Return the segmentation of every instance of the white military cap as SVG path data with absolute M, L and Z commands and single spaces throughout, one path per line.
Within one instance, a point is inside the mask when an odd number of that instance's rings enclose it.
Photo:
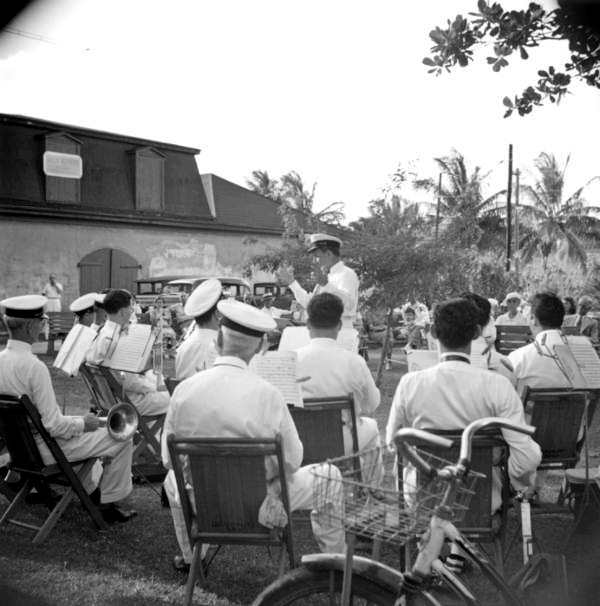
M 521 303 L 522 299 L 521 295 L 517 292 L 509 292 L 502 303 L 502 305 L 507 305 L 508 301 L 512 299 L 518 299 Z
M 220 281 L 215 278 L 210 278 L 197 286 L 190 295 L 184 306 L 184 312 L 187 316 L 194 317 L 200 316 L 211 309 L 217 302 L 221 296 L 222 292 L 222 286 Z
M 309 243 L 308 252 L 312 252 L 318 249 L 323 249 L 327 248 L 331 245 L 341 247 L 342 241 L 338 238 L 334 236 L 324 233 L 318 233 L 310 235 L 309 239 Z
M 47 298 L 41 295 L 25 295 L 8 298 L 0 301 L 0 306 L 4 307 L 4 312 L 6 316 L 17 318 L 45 318 L 44 306 L 48 302 Z
M 96 301 L 97 301 L 98 293 L 92 292 L 83 295 L 76 299 L 70 304 L 69 309 L 73 312 L 77 314 L 82 314 L 88 311 L 93 311 Z
M 266 314 L 262 311 L 245 303 L 232 299 L 220 300 L 216 307 L 222 315 L 222 325 L 231 329 L 244 334 L 256 337 L 262 337 L 265 333 L 276 329 L 277 325 L 274 319 Z

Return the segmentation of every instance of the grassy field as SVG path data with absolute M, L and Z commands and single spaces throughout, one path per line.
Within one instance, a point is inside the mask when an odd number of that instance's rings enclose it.
M 160 487 L 137 484 L 128 501 L 140 514 L 126 525 L 114 525 L 107 533 L 98 534 L 79 504 L 71 505 L 46 542 L 37 548 L 30 544 L 31 532 L 11 526 L 0 534 L 0 605 L 96 605 L 153 606 L 182 603 L 185 577 L 171 569 L 171 561 L 177 547 L 169 510 L 162 508 L 156 491 Z M 276 575 L 277 554 L 270 554 L 259 548 L 224 547 L 212 565 L 207 590 L 196 589 L 195 604 L 248 604 Z M 597 577 L 596 566 L 600 553 L 597 538 L 589 535 L 566 542 L 570 532 L 570 518 L 555 517 L 536 520 L 534 528 L 544 551 L 567 551 L 572 583 L 593 585 Z M 89 397 L 81 378 L 68 378 L 52 370 L 58 402 L 69 414 L 83 413 L 89 405 Z M 406 368 L 399 355 L 391 371 L 385 372 L 382 388 L 382 403 L 376 414 L 381 430 L 385 427 L 391 399 L 399 379 Z M 308 525 L 296 525 L 295 532 L 297 551 L 301 554 L 314 552 L 316 548 Z M 598 416 L 594 424 L 590 445 L 593 465 L 599 462 L 600 432 Z M 507 567 L 509 572 L 516 570 L 520 561 L 519 546 L 514 546 Z M 396 553 L 385 551 L 385 561 L 391 565 L 399 563 Z M 39 517 L 43 513 L 42 505 L 28 507 L 28 515 Z M 379 352 L 373 350 L 370 365 L 374 371 Z M 516 514 L 511 512 L 511 529 L 516 531 Z M 0 514 L 8 502 L 0 495 Z M 48 364 L 51 359 L 41 356 Z M 579 603 L 587 604 L 587 598 Z

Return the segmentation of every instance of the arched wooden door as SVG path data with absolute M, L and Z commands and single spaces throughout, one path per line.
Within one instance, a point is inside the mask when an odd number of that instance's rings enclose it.
M 123 288 L 135 293 L 135 281 L 138 276 L 138 272 L 141 266 L 133 257 L 118 249 L 104 248 L 93 252 L 85 256 L 78 265 L 80 272 L 80 294 L 91 292 L 98 292 L 106 288 Z

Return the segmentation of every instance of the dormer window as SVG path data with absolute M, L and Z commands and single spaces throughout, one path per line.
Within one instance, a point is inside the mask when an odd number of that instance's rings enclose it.
M 44 150 L 42 160 L 42 165 L 45 178 L 45 197 L 47 201 L 79 204 L 81 200 L 81 180 L 83 168 L 81 153 L 82 141 L 63 131 L 41 135 L 44 142 Z
M 136 210 L 143 210 L 159 212 L 163 210 L 164 206 L 164 173 L 165 155 L 153 147 L 143 147 L 132 150 L 133 162 L 135 197 Z

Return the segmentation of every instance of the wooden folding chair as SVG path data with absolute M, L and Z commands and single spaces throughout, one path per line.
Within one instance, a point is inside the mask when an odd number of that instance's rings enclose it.
M 477 543 L 491 544 L 498 569 L 502 573 L 510 494 L 510 485 L 507 466 L 508 448 L 499 429 L 476 434 L 472 440 L 471 470 L 485 475 L 485 479 L 480 479 L 475 486 L 476 491 L 471 500 L 469 508 L 463 520 L 456 526 L 466 538 Z M 428 446 L 423 449 L 445 460 L 454 461 L 458 460 L 462 430 L 436 430 L 427 428 L 427 431 L 451 439 L 455 444 L 449 449 L 436 449 Z M 501 506 L 499 512 L 492 512 L 493 473 L 497 472 L 501 474 L 502 490 Z
M 56 524 L 74 496 L 77 496 L 94 523 L 99 530 L 106 530 L 107 526 L 96 507 L 83 487 L 80 480 L 88 474 L 98 457 L 89 458 L 81 461 L 69 462 L 57 443 L 44 428 L 38 411 L 29 398 L 24 395 L 19 398 L 0 394 L 0 432 L 6 444 L 11 457 L 9 468 L 22 476 L 26 481 L 0 519 L 0 528 L 8 523 L 36 531 L 33 541 L 34 546 L 42 543 Z M 26 497 L 34 487 L 43 498 L 51 511 L 41 526 L 36 525 L 18 520 L 13 517 Z M 44 465 L 32 431 L 32 426 L 45 442 L 56 462 L 50 465 Z M 50 484 L 67 485 L 67 490 L 55 505 Z M 81 465 L 76 472 L 73 467 Z
M 201 544 L 221 545 L 225 544 L 279 546 L 281 550 L 279 569 L 281 574 L 284 568 L 286 551 L 291 567 L 295 566 L 292 520 L 284 467 L 284 459 L 280 436 L 273 438 L 199 438 L 176 439 L 174 435 L 169 435 L 167 441 L 193 555 L 186 588 L 186 604 L 191 604 L 194 586 L 198 577 L 204 586 L 206 578 L 201 559 Z M 279 471 L 278 478 L 281 488 L 280 498 L 288 519 L 286 528 L 269 530 L 258 522 L 259 510 L 267 493 L 265 457 L 275 457 Z M 191 482 L 193 490 L 186 489 Z
M 359 447 L 358 443 L 357 422 L 353 396 L 351 395 L 321 398 L 304 398 L 304 408 L 290 406 L 290 412 L 304 448 L 302 465 L 321 463 L 331 458 L 343 457 L 345 453 L 343 435 L 343 411 L 348 411 L 351 423 L 350 427 L 353 443 L 353 453 L 358 453 Z
M 165 414 L 145 416 L 138 415 L 138 426 L 134 440 L 134 447 L 132 457 L 132 471 L 134 478 L 164 477 L 166 471 L 162 463 L 160 441 L 160 435 L 164 422 Z M 90 390 L 92 394 L 96 394 L 101 410 L 106 413 L 111 407 L 120 402 L 132 404 L 122 387 L 109 368 L 85 363 L 84 367 L 83 376 L 87 376 L 91 384 Z
M 529 325 L 496 325 L 496 331 L 497 335 L 495 343 L 495 347 L 499 354 L 507 355 L 513 351 L 532 342 L 533 338 Z

